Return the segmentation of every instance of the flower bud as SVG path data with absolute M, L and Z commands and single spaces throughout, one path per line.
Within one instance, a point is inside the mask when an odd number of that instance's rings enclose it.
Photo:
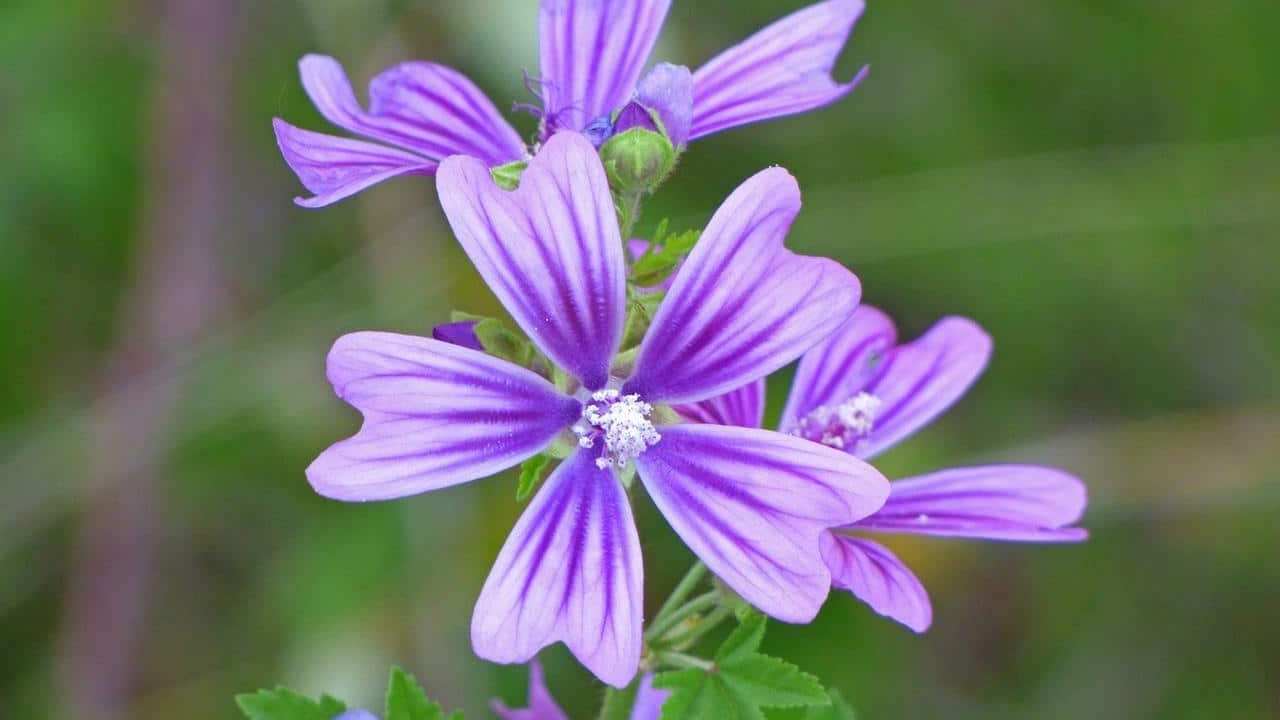
M 625 128 L 618 131 L 602 146 L 600 153 L 611 184 L 619 193 L 630 194 L 650 192 L 662 182 L 674 168 L 677 155 L 675 148 L 667 137 L 657 130 L 647 110 L 632 102 L 619 113 L 619 120 L 630 124 Z M 639 114 L 631 109 L 632 104 Z

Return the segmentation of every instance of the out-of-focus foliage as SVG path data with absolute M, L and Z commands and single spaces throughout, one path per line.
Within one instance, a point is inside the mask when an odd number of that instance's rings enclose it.
M 468 72 L 500 105 L 529 100 L 518 70 L 536 71 L 533 0 L 325 0 L 205 3 L 225 34 L 203 67 L 185 54 L 213 24 L 169 23 L 178 1 L 16 1 L 0 12 L 0 162 L 0 483 L 0 697 L 13 717 L 72 717 L 68 697 L 110 697 L 129 720 L 233 718 L 233 693 L 277 683 L 378 708 L 387 666 L 403 664 L 446 706 L 485 718 L 487 697 L 522 698 L 526 670 L 484 664 L 469 652 L 469 614 L 489 566 L 521 508 L 511 497 L 517 473 L 390 504 L 344 505 L 316 497 L 302 471 L 324 445 L 355 431 L 359 418 L 330 394 L 322 363 L 330 342 L 344 331 L 367 328 L 426 334 L 455 308 L 490 317 L 502 312 L 448 234 L 429 178 L 398 179 L 322 212 L 292 206 L 300 187 L 276 154 L 269 118 L 326 129 L 297 84 L 295 60 L 311 50 L 338 55 L 361 83 L 381 67 L 408 58 L 435 59 Z M 866 300 L 892 312 L 909 337 L 945 313 L 974 316 L 997 338 L 988 374 L 955 410 L 878 463 L 892 477 L 963 463 L 1012 459 L 1059 463 L 1089 481 L 1091 541 L 1079 547 L 1026 547 L 908 539 L 888 541 L 930 587 L 936 613 L 932 631 L 918 637 L 836 594 L 812 627 L 773 625 L 762 651 L 792 661 L 843 691 L 864 718 L 1268 718 L 1280 715 L 1275 514 L 1280 511 L 1280 281 L 1280 43 L 1280 4 L 1250 0 L 1064 0 L 1052 3 L 872 3 L 840 67 L 843 78 L 867 62 L 872 74 L 849 99 L 820 113 L 727 133 L 695 144 L 646 209 L 640 226 L 697 227 L 738 182 L 768 164 L 783 164 L 800 179 L 806 203 L 790 240 L 796 251 L 833 255 L 860 274 Z M 676 0 L 659 55 L 694 64 L 805 0 Z M 638 490 L 649 608 L 669 591 L 691 558 Z M 594 713 L 603 692 L 561 647 L 543 654 L 551 689 L 575 718 Z M 176 187 L 212 200 L 212 219 L 170 201 Z M 173 117 L 196 101 L 214 131 L 186 131 Z M 208 316 L 179 343 L 163 330 L 188 311 Z M 782 376 L 769 389 L 775 416 L 786 384 Z M 142 334 L 148 354 L 139 360 L 126 339 Z M 200 257 L 162 252 L 194 245 Z

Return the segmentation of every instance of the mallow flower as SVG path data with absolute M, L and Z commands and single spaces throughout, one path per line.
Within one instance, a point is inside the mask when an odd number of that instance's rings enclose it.
M 568 720 L 568 716 L 560 707 L 546 686 L 541 665 L 535 661 L 530 664 L 530 675 L 527 708 L 511 709 L 499 700 L 491 701 L 491 707 L 501 720 Z M 671 691 L 653 688 L 653 673 L 646 673 L 640 680 L 628 720 L 659 720 L 662 706 Z
M 887 314 L 863 304 L 840 329 L 802 356 L 779 426 L 784 433 L 870 460 L 929 423 L 959 399 L 984 370 L 992 350 L 991 338 L 974 322 L 960 317 L 943 318 L 917 340 L 898 346 L 895 326 Z M 1031 465 L 989 465 L 949 469 L 893 482 L 887 503 L 872 515 L 823 534 L 822 551 L 835 585 L 852 593 L 878 612 L 922 633 L 931 625 L 932 610 L 928 594 L 915 574 L 883 545 L 861 536 L 865 532 L 1049 543 L 1086 540 L 1086 530 L 1071 526 L 1080 519 L 1086 504 L 1086 488 L 1077 478 L 1058 469 Z M 695 421 L 759 428 L 764 414 L 764 382 L 760 379 L 715 399 L 677 408 L 680 413 Z
M 568 454 L 535 495 L 512 531 L 479 595 L 471 627 L 476 654 L 499 663 L 525 662 L 550 643 L 562 640 L 582 663 L 608 684 L 624 687 L 636 672 L 642 645 L 642 569 L 638 537 L 623 481 L 633 467 L 653 502 L 692 551 L 729 587 L 768 615 L 790 622 L 809 622 L 828 594 L 831 578 L 820 547 L 828 527 L 850 525 L 878 509 L 888 494 L 888 481 L 865 462 L 836 449 L 783 433 L 682 422 L 667 406 L 709 399 L 778 369 L 838 327 L 856 305 L 861 291 L 856 276 L 832 260 L 794 255 L 782 243 L 801 203 L 797 183 L 784 169 L 768 168 L 744 182 L 721 205 L 683 265 L 632 360 L 615 367 L 626 312 L 623 244 L 604 169 L 589 139 L 566 131 L 549 138 L 512 192 L 497 186 L 483 160 L 453 155 L 440 165 L 437 188 L 444 211 L 463 248 L 511 316 L 546 358 L 571 379 L 558 386 L 537 373 L 474 349 L 434 339 L 363 331 L 337 339 L 328 359 L 328 376 L 338 396 L 361 411 L 365 420 L 358 434 L 325 450 L 306 471 L 319 494 L 351 502 L 399 498 L 474 480 L 507 469 L 555 445 Z
M 540 92 L 542 107 L 531 109 L 541 117 L 539 143 L 563 129 L 585 132 L 598 146 L 615 133 L 631 128 L 661 129 L 675 148 L 724 129 L 806 111 L 834 102 L 851 91 L 865 74 L 865 68 L 847 83 L 836 83 L 830 72 L 864 6 L 863 0 L 826 0 L 784 17 L 690 72 L 687 67 L 661 63 L 641 77 L 672 0 L 540 0 L 538 22 L 541 76 L 529 83 Z M 341 65 L 331 57 L 310 54 L 300 61 L 301 83 L 323 117 L 361 140 L 306 131 L 276 118 L 274 128 L 284 158 L 313 196 L 296 200 L 306 208 L 329 205 L 384 180 L 401 175 L 432 175 L 444 158 L 456 154 L 471 155 L 492 167 L 526 160 L 530 153 L 519 135 L 471 80 L 453 69 L 430 62 L 406 62 L 382 72 L 370 81 L 368 109 L 361 106 Z

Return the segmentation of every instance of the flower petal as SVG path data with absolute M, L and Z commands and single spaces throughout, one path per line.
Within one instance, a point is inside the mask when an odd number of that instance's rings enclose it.
M 863 0 L 828 0 L 798 11 L 770 25 L 739 44 L 724 51 L 695 72 L 692 140 L 732 127 L 811 110 L 838 100 L 852 90 L 866 75 L 866 67 L 846 84 L 836 83 L 831 76 L 832 68 L 864 6 Z
M 646 673 L 641 679 L 634 702 L 629 720 L 659 720 L 663 704 L 672 694 L 670 690 L 653 688 L 654 673 Z
M 396 65 L 373 78 L 370 84 L 370 109 L 366 112 L 360 107 L 342 66 L 332 57 L 308 54 L 299 63 L 303 85 L 317 108 L 330 122 L 351 132 L 404 148 L 436 161 L 454 154 L 467 154 L 493 165 L 519 160 L 525 155 L 525 147 L 519 135 L 503 118 L 489 99 L 464 75 L 445 66 L 423 62 L 409 62 Z
M 661 119 L 670 142 L 678 148 L 685 145 L 688 141 L 692 123 L 693 99 L 693 78 L 688 68 L 667 63 L 659 63 L 641 80 L 636 93 L 637 101 L 646 107 L 657 112 Z
M 362 709 L 350 709 L 332 719 L 335 720 L 379 720 L 377 716 L 370 711 Z
M 528 707 L 521 709 L 511 709 L 498 700 L 491 701 L 491 709 L 502 720 L 568 720 L 568 717 L 555 701 L 545 683 L 544 674 L 540 663 L 535 660 L 529 663 L 530 674 L 528 694 Z
M 850 592 L 870 606 L 875 612 L 900 622 L 919 634 L 930 627 L 932 619 L 932 608 L 927 592 L 915 574 L 884 546 L 869 540 L 836 535 L 828 532 L 824 534 L 822 541 L 822 553 L 831 573 L 832 585 Z
M 499 663 L 525 662 L 548 644 L 562 640 L 576 657 L 601 680 L 616 687 L 626 687 L 637 671 L 642 641 L 642 565 L 638 538 L 626 493 L 611 471 L 598 469 L 595 451 L 578 450 L 551 475 L 513 529 L 497 559 L 478 600 L 472 622 L 472 642 L 478 656 Z
M 896 331 L 892 320 L 880 310 L 864 304 L 859 306 L 847 322 L 802 357 L 781 419 L 780 428 L 785 432 L 793 428 L 798 420 L 822 405 L 835 405 L 851 398 L 864 388 L 875 376 L 875 370 L 885 353 L 894 347 L 896 340 Z
M 945 470 L 892 483 L 890 498 L 879 512 L 855 524 L 859 529 L 927 535 L 1032 542 L 1072 542 L 1087 539 L 1087 532 L 1083 528 L 1068 527 L 1080 519 L 1087 504 L 1087 490 L 1082 482 L 1068 473 L 1048 467 L 1020 465 L 993 465 Z
M 864 389 L 881 400 L 871 433 L 857 444 L 857 455 L 869 459 L 921 428 L 956 402 L 976 380 L 985 368 L 992 350 L 991 338 L 979 325 L 965 318 L 949 317 L 941 320 L 917 340 L 894 349 L 878 368 L 877 377 Z
M 561 129 L 582 130 L 592 121 L 617 109 L 630 99 L 645 63 L 655 43 L 670 5 L 670 0 L 541 0 L 539 16 L 540 55 L 543 98 L 548 118 L 547 135 Z
M 765 408 L 765 380 L 761 378 L 728 393 L 688 405 L 679 405 L 674 408 L 680 415 L 694 422 L 755 428 L 761 427 Z
M 439 341 L 391 333 L 361 332 L 339 337 L 328 357 L 328 376 L 338 396 L 361 411 L 365 420 L 359 433 L 326 449 L 307 469 L 308 479 L 319 494 L 341 500 L 376 500 L 403 497 L 484 477 L 516 464 L 536 454 L 580 415 L 580 404 L 536 374 L 486 354 Z
M 796 255 L 783 247 L 784 238 L 800 206 L 799 187 L 789 173 L 777 167 L 760 172 L 742 184 L 719 208 L 680 269 L 641 346 L 634 374 L 627 384 L 627 392 L 639 392 L 648 402 L 690 403 L 727 392 L 779 369 L 836 329 L 857 305 L 861 289 L 855 275 L 829 259 Z
M 314 197 L 294 199 L 298 205 L 313 208 L 329 205 L 392 177 L 408 174 L 431 175 L 436 169 L 436 162 L 401 150 L 371 143 L 307 131 L 293 126 L 276 118 L 273 124 L 279 147 L 286 162 Z
M 592 144 L 578 133 L 562 132 L 550 138 L 524 172 L 518 189 L 510 193 L 495 185 L 486 166 L 473 158 L 457 156 L 445 160 L 440 167 L 437 184 L 443 208 L 457 237 L 482 276 L 519 325 L 549 358 L 578 377 L 590 389 L 599 389 L 607 383 L 610 364 L 622 337 L 625 306 L 625 267 L 615 210 L 603 168 Z
M 636 459 L 637 469 L 652 499 L 681 538 L 710 569 L 741 596 L 767 614 L 790 623 L 812 620 L 827 595 L 831 578 L 819 552 L 819 538 L 829 527 L 847 524 L 838 518 L 864 517 L 880 507 L 888 491 L 887 481 L 873 468 L 851 456 L 812 442 L 770 431 L 713 425 L 686 424 L 661 427 L 662 439 Z

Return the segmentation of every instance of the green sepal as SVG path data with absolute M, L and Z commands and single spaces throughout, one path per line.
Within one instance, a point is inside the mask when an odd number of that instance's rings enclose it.
M 532 343 L 521 334 L 510 329 L 501 321 L 493 318 L 478 320 L 474 328 L 477 339 L 488 354 L 504 359 L 523 367 L 531 367 L 536 356 L 536 351 Z
M 676 150 L 668 138 L 662 133 L 638 127 L 634 127 L 610 138 L 600 149 L 600 154 L 612 188 L 625 196 L 651 192 L 664 181 L 675 167 L 677 156 Z
M 701 234 L 701 230 L 690 230 L 665 237 L 656 232 L 645 253 L 632 264 L 630 271 L 630 282 L 639 287 L 651 287 L 659 285 L 671 276 L 695 246 Z
M 278 687 L 273 690 L 265 690 L 237 695 L 235 700 L 242 713 L 250 720 L 331 720 L 346 710 L 345 704 L 325 694 L 317 701 L 284 687 Z
M 716 720 L 720 718 L 735 718 L 743 720 L 764 720 L 763 708 L 780 708 L 829 705 L 832 701 L 818 680 L 788 663 L 757 652 L 765 631 L 766 618 L 758 613 L 751 613 L 744 618 L 717 651 L 710 670 L 686 669 L 661 673 L 655 677 L 654 686 L 674 691 L 663 707 L 662 720 Z
M 547 466 L 552 462 L 553 458 L 545 454 L 540 453 L 522 463 L 520 467 L 520 473 L 516 495 L 517 502 L 524 502 L 532 493 L 536 486 L 546 475 Z
M 523 173 L 527 169 L 528 163 L 525 161 L 517 161 L 497 166 L 490 169 L 491 176 L 496 185 L 505 190 L 510 191 L 515 190 L 518 186 Z
M 462 720 L 463 716 L 460 710 L 446 715 L 440 705 L 430 700 L 423 689 L 413 677 L 398 667 L 393 667 L 389 678 L 384 716 L 383 720 Z
M 639 346 L 665 296 L 665 292 L 655 291 L 644 293 L 633 293 L 628 302 L 628 308 L 621 347 L 625 351 Z

